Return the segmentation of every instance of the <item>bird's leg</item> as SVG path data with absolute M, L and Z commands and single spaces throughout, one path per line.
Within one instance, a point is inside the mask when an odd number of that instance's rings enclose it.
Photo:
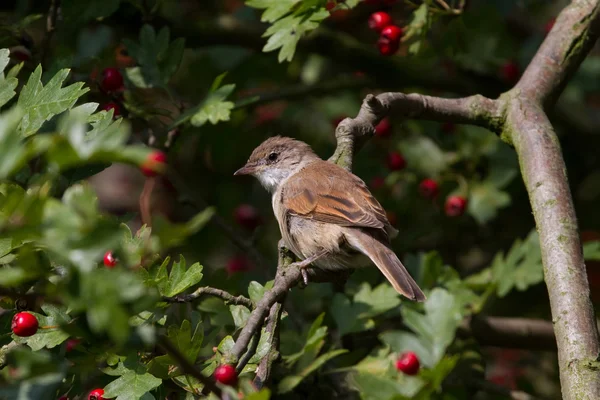
M 295 262 L 289 265 L 289 267 L 295 267 L 300 268 L 303 280 L 304 286 L 308 286 L 308 276 L 306 270 L 307 267 L 311 264 L 327 254 L 327 250 L 322 250 L 301 261 Z

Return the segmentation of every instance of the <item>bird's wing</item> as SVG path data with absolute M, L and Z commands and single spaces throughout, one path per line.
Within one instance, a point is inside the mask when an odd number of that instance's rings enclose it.
M 283 204 L 287 211 L 291 215 L 344 226 L 366 227 L 382 229 L 386 231 L 393 230 L 381 205 L 372 195 L 363 181 L 353 174 L 334 164 L 324 161 L 320 161 L 308 165 L 302 172 L 291 177 L 284 185 Z

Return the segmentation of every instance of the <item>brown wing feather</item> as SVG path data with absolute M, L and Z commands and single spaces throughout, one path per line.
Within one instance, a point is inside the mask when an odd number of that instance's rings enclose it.
M 303 170 L 303 174 L 296 174 L 285 183 L 284 205 L 290 214 L 323 222 L 333 223 L 344 226 L 355 226 L 375 228 L 385 230 L 392 230 L 384 210 L 379 203 L 372 195 L 363 181 L 337 165 L 324 161 L 320 161 L 311 164 Z M 329 179 L 322 179 L 325 175 Z

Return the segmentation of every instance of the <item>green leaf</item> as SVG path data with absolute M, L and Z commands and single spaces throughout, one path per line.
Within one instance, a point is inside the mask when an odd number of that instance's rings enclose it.
M 208 95 L 201 105 L 201 106 L 191 117 L 190 123 L 194 126 L 199 127 L 208 122 L 214 125 L 221 121 L 228 121 L 230 118 L 230 114 L 235 105 L 233 102 L 224 100 L 232 93 L 236 85 L 230 84 L 221 87 Z
M 543 268 L 538 234 L 534 229 L 523 242 L 517 239 L 505 257 L 500 253 L 497 254 L 493 261 L 491 268 L 494 279 L 497 285 L 497 296 L 503 297 L 515 288 L 521 291 L 525 291 L 528 287 L 543 281 Z
M 131 57 L 135 59 L 140 66 L 126 69 L 126 75 L 132 82 L 136 86 L 140 88 L 165 88 L 168 82 L 178 69 L 182 59 L 185 45 L 184 39 L 180 38 L 170 42 L 170 33 L 168 27 L 163 27 L 157 34 L 151 25 L 144 25 L 140 31 L 139 44 L 129 40 L 124 41 Z
M 410 377 L 399 374 L 396 379 L 367 373 L 352 374 L 351 382 L 360 394 L 361 399 L 366 400 L 403 400 L 413 398 L 426 383 L 418 377 Z
M 71 29 L 75 29 L 92 20 L 110 16 L 112 14 L 119 8 L 120 0 L 88 0 L 84 2 L 77 0 L 63 0 L 61 9 L 65 20 Z
M 244 327 L 247 321 L 250 316 L 250 311 L 247 307 L 240 305 L 230 305 L 229 308 L 233 318 L 236 329 L 240 329 Z
M 446 170 L 448 163 L 449 157 L 433 140 L 426 136 L 422 135 L 413 135 L 400 142 L 400 149 L 408 165 L 423 176 L 436 177 Z
M 418 335 L 419 339 L 425 347 L 430 349 L 431 353 L 430 365 L 436 364 L 444 355 L 447 348 L 453 341 L 455 337 L 456 330 L 464 317 L 465 311 L 462 304 L 456 301 L 455 297 L 445 289 L 437 288 L 433 290 L 424 304 L 425 314 L 422 314 L 412 309 L 406 307 L 402 309 L 402 313 L 404 321 L 409 328 Z
M 404 331 L 388 331 L 379 335 L 380 340 L 391 348 L 394 353 L 400 354 L 406 351 L 411 351 L 417 354 L 422 364 L 427 367 L 433 367 L 436 363 L 435 357 L 427 343 L 418 336 L 412 333 Z
M 270 23 L 274 22 L 279 19 L 291 12 L 296 4 L 300 3 L 301 0 L 248 0 L 245 4 L 251 7 L 261 9 L 265 9 L 261 17 L 261 21 Z
M 69 334 L 61 330 L 59 326 L 69 323 L 71 319 L 65 312 L 56 306 L 46 303 L 40 307 L 46 315 L 31 312 L 37 318 L 40 328 L 35 335 L 28 337 L 19 337 L 13 334 L 13 338 L 15 342 L 28 345 L 34 352 L 43 348 L 52 348 L 62 343 L 69 338 Z
M 400 304 L 399 294 L 388 284 L 384 283 L 372 290 L 368 283 L 362 283 L 352 302 L 344 295 L 339 293 L 334 296 L 330 307 L 330 311 L 337 325 L 341 335 L 353 332 L 357 332 L 371 328 L 374 324 L 372 318 L 396 307 Z
M 193 332 L 192 331 L 190 320 L 183 320 L 181 327 L 174 325 L 169 326 L 167 332 L 167 339 L 187 358 L 190 363 L 195 364 L 202 347 L 204 337 L 204 333 L 200 321 L 196 326 Z M 148 371 L 154 375 L 165 379 L 180 375 L 182 372 L 172 367 L 179 364 L 169 355 L 163 355 L 155 358 L 148 364 Z
M 18 84 L 17 78 L 9 74 L 9 76 L 5 76 L 4 71 L 9 62 L 9 55 L 10 51 L 7 49 L 0 49 L 0 108 L 5 105 L 8 101 L 14 97 L 16 93 L 15 90 Z
M 268 388 L 264 388 L 257 392 L 249 394 L 244 397 L 245 400 L 269 400 L 271 397 L 271 392 Z
M 256 303 L 264 296 L 265 292 L 273 287 L 274 281 L 269 281 L 263 286 L 259 283 L 255 281 L 251 281 L 248 288 L 248 293 L 251 300 Z
M 289 375 L 282 379 L 278 386 L 278 393 L 285 393 L 289 392 L 295 388 L 300 382 L 312 373 L 316 371 L 328 361 L 333 358 L 345 353 L 349 351 L 345 349 L 341 349 L 339 350 L 334 350 L 326 353 L 320 356 L 311 363 L 298 374 L 294 375 Z
M 143 365 L 139 364 L 131 369 L 120 362 L 119 367 L 123 369 L 124 373 L 120 377 L 104 387 L 105 392 L 103 397 L 110 398 L 116 398 L 118 400 L 137 400 L 142 398 L 147 393 L 162 384 L 162 380 L 150 374 Z
M 485 182 L 481 183 L 470 185 L 469 191 L 468 212 L 476 219 L 478 223 L 483 224 L 495 218 L 499 209 L 510 205 L 511 201 L 510 195 L 506 192 L 499 189 L 490 183 Z
M 317 8 L 303 15 L 290 15 L 277 21 L 267 29 L 263 36 L 269 38 L 263 49 L 264 53 L 279 49 L 278 62 L 291 61 L 294 55 L 298 41 L 307 33 L 317 28 L 321 22 L 329 16 L 329 12 L 323 8 Z
M 197 214 L 191 219 L 185 223 L 172 223 L 162 216 L 158 216 L 153 219 L 152 232 L 158 239 L 161 249 L 167 249 L 181 244 L 184 240 L 204 227 L 214 215 L 214 208 L 210 207 Z
M 591 242 L 587 242 L 583 244 L 583 249 L 584 259 L 587 260 L 600 260 L 600 241 L 595 241 Z
M 409 53 L 413 54 L 417 54 L 421 48 L 423 42 L 431 24 L 428 2 L 423 2 L 413 13 L 410 23 L 406 26 L 404 35 L 406 39 L 411 39 L 411 44 L 409 47 Z
M 157 278 L 157 282 L 160 294 L 164 296 L 170 297 L 174 296 L 199 283 L 203 276 L 202 271 L 203 267 L 198 263 L 193 264 L 187 269 L 184 257 L 180 256 L 179 262 L 173 263 L 168 279 L 164 279 L 167 273 L 167 263 L 163 263 L 159 270 Z
M 90 90 L 84 87 L 82 82 L 75 83 L 63 88 L 63 84 L 69 74 L 70 70 L 66 69 L 61 70 L 48 82 L 46 86 L 42 85 L 41 78 L 42 70 L 40 65 L 32 74 L 20 93 L 18 101 L 18 106 L 23 110 L 24 114 L 18 129 L 21 134 L 26 137 L 36 133 L 42 126 L 44 122 L 50 120 L 53 116 L 61 113 L 69 109 L 74 105 L 78 98 Z

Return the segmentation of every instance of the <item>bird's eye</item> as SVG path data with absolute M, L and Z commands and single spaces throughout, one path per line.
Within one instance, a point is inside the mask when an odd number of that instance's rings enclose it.
M 274 152 L 273 152 L 269 154 L 268 159 L 270 161 L 276 161 L 278 157 L 278 154 Z

